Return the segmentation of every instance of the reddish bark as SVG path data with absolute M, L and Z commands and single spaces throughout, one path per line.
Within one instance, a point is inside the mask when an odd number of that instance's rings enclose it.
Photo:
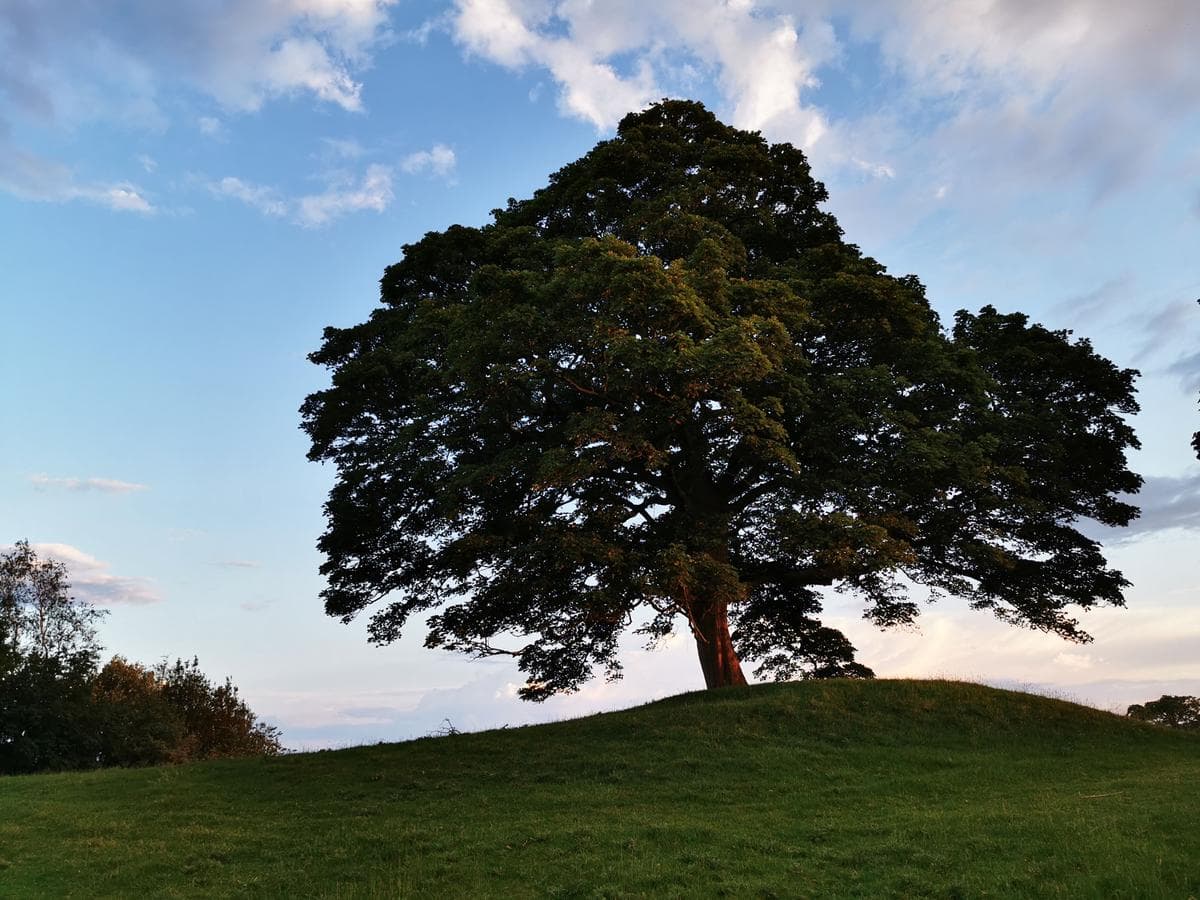
M 698 655 L 708 689 L 747 684 L 731 640 L 728 623 L 727 606 L 722 602 L 714 602 L 705 610 L 695 616 L 694 623 Z

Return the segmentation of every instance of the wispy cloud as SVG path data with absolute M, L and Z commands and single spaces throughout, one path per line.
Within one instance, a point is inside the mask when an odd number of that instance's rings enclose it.
M 1106 316 L 1129 307 L 1133 290 L 1133 279 L 1128 273 L 1108 280 L 1091 290 L 1068 298 L 1056 304 L 1055 311 L 1067 314 L 1073 320 L 1079 321 L 1090 320 Z
M 288 198 L 277 188 L 256 184 L 231 176 L 207 183 L 208 190 L 216 195 L 235 199 L 270 217 L 287 219 L 306 228 L 322 227 L 350 213 L 365 211 L 383 212 L 394 200 L 394 170 L 390 165 L 370 164 L 359 176 L 339 170 L 330 174 L 324 192 Z
M 216 195 L 234 198 L 250 206 L 265 215 L 273 217 L 282 217 L 288 214 L 288 203 L 281 198 L 276 189 L 246 182 L 236 177 L 229 176 L 208 185 L 210 191 Z
M 1128 500 L 1141 508 L 1141 515 L 1126 527 L 1117 529 L 1088 525 L 1084 530 L 1107 544 L 1122 544 L 1157 533 L 1174 529 L 1200 530 L 1200 472 L 1179 476 L 1159 476 L 1147 478 L 1140 492 Z
M 143 605 L 159 602 L 163 599 L 151 580 L 144 578 L 120 576 L 110 573 L 110 564 L 67 544 L 57 543 L 36 543 L 31 546 L 41 556 L 59 561 L 65 565 L 68 571 L 72 594 L 79 599 L 98 605 L 113 605 L 120 604 Z
M 202 116 L 197 119 L 197 127 L 201 133 L 211 138 L 219 138 L 223 136 L 225 131 L 223 123 L 218 118 L 211 116 Z
M 231 559 L 233 560 L 224 560 L 216 562 L 214 565 L 231 568 L 250 569 L 260 568 L 262 564 L 257 561 L 251 560 Z
M 108 478 L 94 477 L 85 478 L 73 477 L 54 477 L 44 474 L 34 474 L 28 478 L 36 490 L 43 491 L 53 488 L 59 488 L 76 492 L 94 492 L 121 494 L 148 490 L 148 485 Z
M 1168 367 L 1168 372 L 1178 377 L 1187 393 L 1195 393 L 1200 391 L 1200 351 L 1180 357 Z
M 401 162 L 401 169 L 408 174 L 428 173 L 440 177 L 446 177 L 452 174 L 456 166 L 457 160 L 454 150 L 444 144 L 436 144 L 429 149 L 418 151 L 407 155 Z
M 391 167 L 372 163 L 358 182 L 343 182 L 332 185 L 323 193 L 301 197 L 296 202 L 295 220 L 305 227 L 316 227 L 324 225 L 349 213 L 366 210 L 381 212 L 389 206 L 393 199 L 393 175 Z
M 116 211 L 150 214 L 156 209 L 143 194 L 142 189 L 129 182 L 106 183 L 102 182 L 80 181 L 70 167 L 17 148 L 7 141 L 0 128 L 0 191 L 5 191 L 21 199 L 41 202 L 64 203 L 78 200 L 107 207 Z
M 366 152 L 365 148 L 357 141 L 353 139 L 325 138 L 320 139 L 325 151 L 323 155 L 337 159 L 348 160 L 356 160 L 363 156 Z

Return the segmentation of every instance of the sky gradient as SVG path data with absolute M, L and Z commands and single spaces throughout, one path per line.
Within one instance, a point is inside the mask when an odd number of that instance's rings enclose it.
M 949 599 L 925 610 L 917 631 L 878 633 L 835 594 L 826 608 L 877 674 L 960 677 L 1037 688 L 1114 709 L 1169 693 L 1200 694 L 1200 467 L 1189 447 L 1200 389 L 1200 6 L 1189 0 L 1156 3 L 796 0 L 593 0 L 273 0 L 117 0 L 9 0 L 0 6 L 0 547 L 24 538 L 69 565 L 77 594 L 111 610 L 100 634 L 108 652 L 144 662 L 196 654 L 210 676 L 231 675 L 254 710 L 282 728 L 288 747 L 334 745 L 428 734 L 448 719 L 460 730 L 562 717 L 635 703 L 704 684 L 688 637 L 650 653 L 628 645 L 624 680 L 535 706 L 514 699 L 522 677 L 502 661 L 477 662 L 421 648 L 420 628 L 387 649 L 366 645 L 364 622 L 344 626 L 322 614 L 316 542 L 333 470 L 308 463 L 297 407 L 327 376 L 306 360 L 325 326 L 362 322 L 377 302 L 379 276 L 406 243 L 455 223 L 479 225 L 510 197 L 528 197 L 551 173 L 611 135 L 620 116 L 665 96 L 700 99 L 725 121 L 804 148 L 849 239 L 898 274 L 918 274 L 941 317 L 989 304 L 1086 337 L 1117 364 L 1141 369 L 1134 469 L 1146 477 L 1141 520 L 1103 536 L 1111 560 L 1133 583 L 1126 606 L 1083 615 L 1095 643 L 1082 646 L 1000 624 Z

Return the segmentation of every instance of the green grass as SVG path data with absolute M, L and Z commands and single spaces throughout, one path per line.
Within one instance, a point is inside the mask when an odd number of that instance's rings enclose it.
M 954 682 L 836 681 L 764 686 L 685 695 L 626 711 L 549 725 L 284 757 L 174 767 L 0 779 L 0 896 L 455 896 L 1014 897 L 1183 898 L 1200 896 L 1200 740 L 1061 701 Z

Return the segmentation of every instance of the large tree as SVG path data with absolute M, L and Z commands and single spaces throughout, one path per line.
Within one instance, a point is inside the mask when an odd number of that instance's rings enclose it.
M 337 465 L 323 538 L 326 611 L 345 620 L 378 603 L 369 628 L 373 642 L 393 642 L 413 615 L 429 613 L 427 644 L 481 655 L 512 654 L 529 678 L 522 695 L 536 700 L 581 685 L 597 667 L 618 675 L 617 639 L 630 625 L 655 640 L 682 626 L 692 633 L 709 687 L 744 683 L 740 660 L 758 661 L 760 674 L 782 677 L 868 676 L 843 633 L 821 624 L 821 587 L 832 585 L 859 595 L 867 618 L 883 627 L 913 622 L 919 610 L 909 591 L 956 595 L 1013 623 L 1088 641 L 1070 610 L 1123 602 L 1124 577 L 1108 567 L 1099 546 L 1075 527 L 1083 517 L 1119 527 L 1138 513 L 1117 495 L 1137 491 L 1142 480 L 1126 468 L 1135 371 L 1119 369 L 1082 341 L 991 308 L 957 314 L 952 331 L 944 331 L 915 276 L 895 277 L 845 240 L 801 151 L 724 125 L 696 102 L 666 101 L 623 120 L 616 136 L 558 172 L 528 201 L 510 200 L 484 228 L 454 226 L 409 245 L 382 278 L 382 303 L 362 325 L 328 329 L 312 361 L 332 369 L 332 386 L 309 396 L 301 411 L 313 458 Z

